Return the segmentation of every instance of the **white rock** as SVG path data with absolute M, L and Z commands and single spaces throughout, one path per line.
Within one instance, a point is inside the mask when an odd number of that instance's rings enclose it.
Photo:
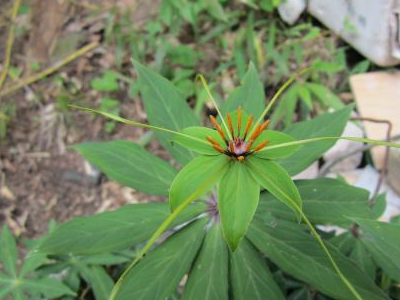
M 278 6 L 278 10 L 279 14 L 283 21 L 284 21 L 290 25 L 293 25 L 298 19 L 302 13 L 306 8 L 306 1 L 304 0 L 286 0 Z
M 314 179 L 317 177 L 318 173 L 318 162 L 315 162 L 306 169 L 293 177 L 293 179 L 297 180 L 300 179 Z
M 315 17 L 341 37 L 362 54 L 375 63 L 381 66 L 390 66 L 400 64 L 400 44 L 396 34 L 398 32 L 400 0 L 308 0 L 308 11 Z

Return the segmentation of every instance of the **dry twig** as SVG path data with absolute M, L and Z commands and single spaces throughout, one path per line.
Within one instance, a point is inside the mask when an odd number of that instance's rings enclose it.
M 98 46 L 99 42 L 96 41 L 89 44 L 74 52 L 52 66 L 48 68 L 43 71 L 23 79 L 11 85 L 6 87 L 3 91 L 0 91 L 0 97 L 4 96 L 13 92 L 27 85 L 31 84 L 44 78 L 52 74 L 65 65 L 77 59 Z
M 2 87 L 5 80 L 7 76 L 10 63 L 11 57 L 12 48 L 14 40 L 14 34 L 15 22 L 18 12 L 20 6 L 21 0 L 15 0 L 12 11 L 11 20 L 6 48 L 6 51 L 3 65 L 3 69 L 0 75 L 0 91 Z

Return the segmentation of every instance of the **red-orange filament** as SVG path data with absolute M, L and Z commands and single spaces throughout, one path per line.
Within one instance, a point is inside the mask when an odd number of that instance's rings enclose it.
M 240 137 L 241 126 L 242 120 L 242 111 L 241 107 L 239 107 L 237 113 L 238 126 L 238 130 L 237 137 Z
M 247 121 L 247 124 L 246 125 L 243 139 L 245 140 L 249 131 L 251 125 L 253 120 L 253 116 L 250 116 Z
M 213 124 L 215 128 L 218 132 L 222 138 L 227 144 L 228 142 L 225 137 L 225 135 L 221 127 L 218 123 L 216 119 L 214 118 L 216 117 L 210 116 L 210 119 Z
M 232 134 L 232 138 L 234 135 L 234 131 L 231 117 L 229 113 L 227 115 L 227 119 L 231 134 Z
M 214 117 L 210 115 L 210 120 L 226 144 L 226 148 L 225 149 L 216 141 L 211 137 L 207 135 L 207 139 L 210 143 L 213 148 L 219 152 L 234 158 L 238 161 L 244 161 L 245 157 L 264 148 L 268 144 L 269 140 L 266 140 L 257 145 L 253 150 L 252 147 L 257 139 L 261 134 L 268 126 L 269 120 L 266 121 L 262 124 L 257 126 L 254 130 L 248 142 L 247 143 L 246 138 L 251 128 L 253 120 L 252 116 L 249 117 L 246 124 L 243 139 L 240 135 L 242 122 L 242 112 L 241 108 L 238 108 L 237 115 L 237 133 L 235 137 L 233 124 L 231 116 L 228 112 L 227 117 L 227 121 L 229 128 L 229 130 L 232 135 L 232 139 L 228 141 L 223 130 L 220 125 Z
M 270 142 L 267 140 L 266 140 L 257 146 L 256 147 L 254 150 L 254 152 L 260 151 L 262 149 Z
M 266 120 L 261 126 L 261 131 L 265 130 L 268 126 L 270 121 L 271 120 Z

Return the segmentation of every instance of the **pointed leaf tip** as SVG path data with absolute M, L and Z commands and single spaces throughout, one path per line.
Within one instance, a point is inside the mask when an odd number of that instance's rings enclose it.
M 218 202 L 220 213 L 221 224 L 225 239 L 230 247 L 231 251 L 235 251 L 242 239 L 246 234 L 248 228 L 257 208 L 259 199 L 260 187 L 258 183 L 253 179 L 245 163 L 233 162 L 229 170 L 221 180 L 218 192 Z

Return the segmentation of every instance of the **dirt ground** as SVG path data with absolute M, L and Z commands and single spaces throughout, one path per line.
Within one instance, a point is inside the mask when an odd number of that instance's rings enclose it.
M 118 124 L 112 135 L 105 133 L 104 120 L 79 112 L 64 111 L 57 106 L 56 99 L 59 91 L 52 80 L 44 79 L 0 99 L 4 105 L 15 104 L 15 114 L 8 124 L 6 138 L 0 141 L 0 226 L 7 223 L 16 235 L 35 237 L 46 232 L 48 223 L 52 219 L 59 223 L 77 216 L 91 214 L 118 207 L 124 204 L 141 202 L 156 199 L 109 181 L 92 168 L 73 150 L 69 146 L 79 142 L 93 140 L 127 139 L 134 140 L 142 136 L 143 130 Z M 74 1 L 37 1 L 31 7 L 35 10 L 29 13 L 29 20 L 18 20 L 30 25 L 24 34 L 17 37 L 14 44 L 11 65 L 20 67 L 25 70 L 28 62 L 33 59 L 47 66 L 51 64 L 52 54 L 50 50 L 61 37 L 71 30 L 84 30 L 84 37 L 79 46 L 102 38 L 102 21 L 105 16 L 100 14 L 91 19 L 81 5 L 74 5 Z M 57 73 L 82 86 L 86 103 L 96 103 L 99 97 L 96 93 L 89 93 L 91 78 L 98 74 L 104 67 L 113 63 L 113 58 L 105 47 L 101 46 L 63 68 Z M 130 99 L 122 93 L 119 98 L 125 117 L 145 121 L 146 116 L 138 99 Z M 135 12 L 138 24 L 145 18 L 151 17 L 156 4 L 140 6 L 140 10 Z M 7 20 L 5 16 L 11 9 L 12 1 L 1 1 L 2 19 Z M 6 21 L 0 29 L 0 41 L 6 41 L 8 29 Z M 149 146 L 154 153 L 166 155 L 154 141 Z M 118 1 L 118 5 L 137 6 L 139 1 Z M 5 52 L 5 43 L 0 42 L 1 60 Z M 116 4 L 110 1 L 109 5 Z

